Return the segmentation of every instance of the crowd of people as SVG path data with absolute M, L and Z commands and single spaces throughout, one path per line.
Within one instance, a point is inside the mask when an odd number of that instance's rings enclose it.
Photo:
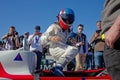
M 96 22 L 96 25 L 98 29 L 94 32 L 92 37 L 91 38 L 89 42 L 87 39 L 87 38 L 86 34 L 83 33 L 84 27 L 84 25 L 83 24 L 79 24 L 77 28 L 78 31 L 74 32 L 72 31 L 71 27 L 75 19 L 74 11 L 72 9 L 68 8 L 62 9 L 58 15 L 57 18 L 57 22 L 55 22 L 49 26 L 47 30 L 42 34 L 40 31 L 40 26 L 35 26 L 35 30 L 33 34 L 29 36 L 29 32 L 25 32 L 24 35 L 24 36 L 19 37 L 19 35 L 14 26 L 12 26 L 9 28 L 9 32 L 1 38 L 6 42 L 1 42 L 0 47 L 1 45 L 1 50 L 15 50 L 20 48 L 23 47 L 23 50 L 29 50 L 37 54 L 37 65 L 35 71 L 35 72 L 39 72 L 40 70 L 41 61 L 42 53 L 45 47 L 49 45 L 49 52 L 53 58 L 54 58 L 56 63 L 55 64 L 51 69 L 51 72 L 56 75 L 59 76 L 64 76 L 63 72 L 62 72 L 66 66 L 68 67 L 67 70 L 79 71 L 104 68 L 107 68 L 108 71 L 114 80 L 118 80 L 119 78 L 120 71 L 118 63 L 120 58 L 116 56 L 112 56 L 112 53 L 115 53 L 119 55 L 119 45 L 116 43 L 119 43 L 119 36 L 118 36 L 120 32 L 119 27 L 120 18 L 116 12 L 116 16 L 115 14 L 112 14 L 116 17 L 114 18 L 108 13 L 108 16 L 110 16 L 109 20 L 108 18 L 105 14 L 107 11 L 107 7 L 109 12 L 111 12 L 108 6 L 112 6 L 108 4 L 112 2 L 111 0 L 111 1 L 107 0 L 106 3 L 105 8 L 106 8 L 103 12 L 103 15 L 102 20 Z M 113 25 L 106 27 L 103 26 L 106 26 L 107 21 L 110 22 L 110 18 L 112 19 L 116 22 L 114 24 L 112 20 L 111 21 L 111 22 Z M 115 0 L 117 1 L 113 1 L 116 5 L 120 5 L 116 2 L 120 2 L 119 0 Z M 113 75 L 117 72 L 118 75 Z M 114 5 L 113 8 L 115 9 L 117 9 L 117 7 L 114 8 Z M 115 64 L 114 62 L 115 60 L 116 62 Z M 113 10 L 114 12 L 116 11 L 114 10 Z M 112 37 L 112 38 L 110 37 L 111 35 Z M 114 64 L 112 64 L 113 61 Z M 102 34 L 102 39 L 101 37 Z M 103 56 L 104 54 L 104 58 Z M 104 61 L 105 59 L 105 63 Z
M 55 67 L 52 68 L 53 72 L 55 72 L 56 68 L 64 69 L 65 65 L 66 66 L 70 68 L 66 70 L 80 71 L 78 70 L 88 70 L 95 69 L 104 68 L 103 51 L 104 45 L 103 47 L 104 42 L 101 38 L 100 36 L 101 28 L 101 21 L 98 21 L 97 23 L 98 31 L 97 29 L 91 38 L 90 43 L 87 39 L 87 37 L 83 32 L 84 26 L 83 24 L 79 24 L 77 28 L 78 31 L 74 32 L 72 30 L 70 27 L 72 26 L 67 24 L 72 24 L 74 21 L 74 13 L 72 9 L 67 8 L 62 10 L 61 10 L 60 14 L 57 16 L 58 22 L 53 23 L 48 29 L 45 33 L 42 34 L 40 31 L 41 26 L 35 26 L 34 31 L 35 32 L 31 35 L 30 36 L 29 32 L 25 32 L 22 36 L 20 36 L 15 28 L 15 26 L 10 26 L 9 31 L 7 34 L 2 37 L 1 45 L 1 50 L 15 50 L 21 48 L 24 50 L 31 51 L 37 54 L 37 66 L 35 72 L 39 72 L 40 70 L 41 61 L 42 53 L 45 48 L 46 45 L 49 45 L 49 51 L 50 53 L 54 58 L 56 62 L 56 63 Z M 67 12 L 65 13 L 61 12 L 63 11 Z M 68 18 L 68 22 L 66 18 L 66 16 Z M 65 23 L 66 21 L 67 25 Z M 56 74 L 58 75 L 60 75 L 60 74 Z M 69 64 L 72 63 L 71 65 Z M 63 73 L 62 76 L 64 75 Z

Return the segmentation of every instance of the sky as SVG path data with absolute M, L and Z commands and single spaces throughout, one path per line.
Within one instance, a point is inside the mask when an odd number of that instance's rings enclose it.
M 59 13 L 62 8 L 69 8 L 73 9 L 73 10 L 75 14 L 75 20 L 72 27 L 73 27 L 74 32 L 77 32 L 77 28 L 78 24 L 83 24 L 84 26 L 83 34 L 84 33 L 85 33 L 87 37 L 88 42 L 89 41 L 91 37 L 97 28 L 96 25 L 96 21 L 101 20 L 102 12 L 104 5 L 104 0 L 0 0 L 0 38 L 7 33 L 8 33 L 9 29 L 10 26 L 14 26 L 16 27 L 16 31 L 20 34 L 18 35 L 22 35 L 25 33 L 23 32 L 28 32 L 31 34 L 33 34 L 34 30 L 34 27 L 37 25 L 41 26 L 41 32 L 44 33 L 49 26 L 53 23 L 57 21 L 57 19 L 56 17 Z

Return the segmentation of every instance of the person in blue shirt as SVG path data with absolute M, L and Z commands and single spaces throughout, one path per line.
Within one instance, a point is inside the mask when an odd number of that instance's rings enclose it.
M 85 34 L 83 32 L 84 25 L 80 24 L 78 26 L 77 39 L 76 38 L 77 42 L 76 46 L 77 46 L 79 51 L 75 58 L 76 62 L 76 66 L 75 71 L 84 70 L 84 67 L 86 58 L 86 54 L 88 51 L 88 45 L 87 38 Z
M 33 30 L 35 30 L 33 34 L 29 36 L 28 40 L 28 44 L 30 44 L 30 51 L 34 51 L 32 52 L 36 53 L 37 57 L 37 64 L 36 68 L 34 72 L 36 73 L 40 72 L 40 68 L 42 55 L 42 45 L 40 41 L 40 40 L 42 33 L 40 31 L 40 26 L 35 26 L 35 29 Z

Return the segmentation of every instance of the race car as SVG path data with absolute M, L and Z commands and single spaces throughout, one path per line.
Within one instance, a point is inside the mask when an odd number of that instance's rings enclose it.
M 49 67 L 49 68 L 43 68 L 40 73 L 34 73 L 34 71 L 36 64 L 36 58 L 37 58 L 35 53 L 29 51 L 25 51 L 20 49 L 17 50 L 8 50 L 0 51 L 0 80 L 112 80 L 110 76 L 108 75 L 110 74 L 104 74 L 104 70 L 106 69 L 91 70 L 79 71 L 63 71 L 63 72 L 65 75 L 65 77 L 60 77 L 56 76 L 51 73 L 50 69 L 52 66 L 51 67 L 49 64 L 51 57 L 49 57 L 48 61 L 46 58 L 47 64 L 45 65 L 44 63 L 45 67 L 49 66 Z

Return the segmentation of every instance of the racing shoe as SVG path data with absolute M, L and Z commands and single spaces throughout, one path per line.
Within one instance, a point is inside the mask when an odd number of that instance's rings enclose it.
M 62 71 L 63 69 L 61 64 L 57 64 L 59 65 L 55 65 L 51 70 L 51 73 L 57 76 L 59 76 L 63 77 L 64 75 Z

